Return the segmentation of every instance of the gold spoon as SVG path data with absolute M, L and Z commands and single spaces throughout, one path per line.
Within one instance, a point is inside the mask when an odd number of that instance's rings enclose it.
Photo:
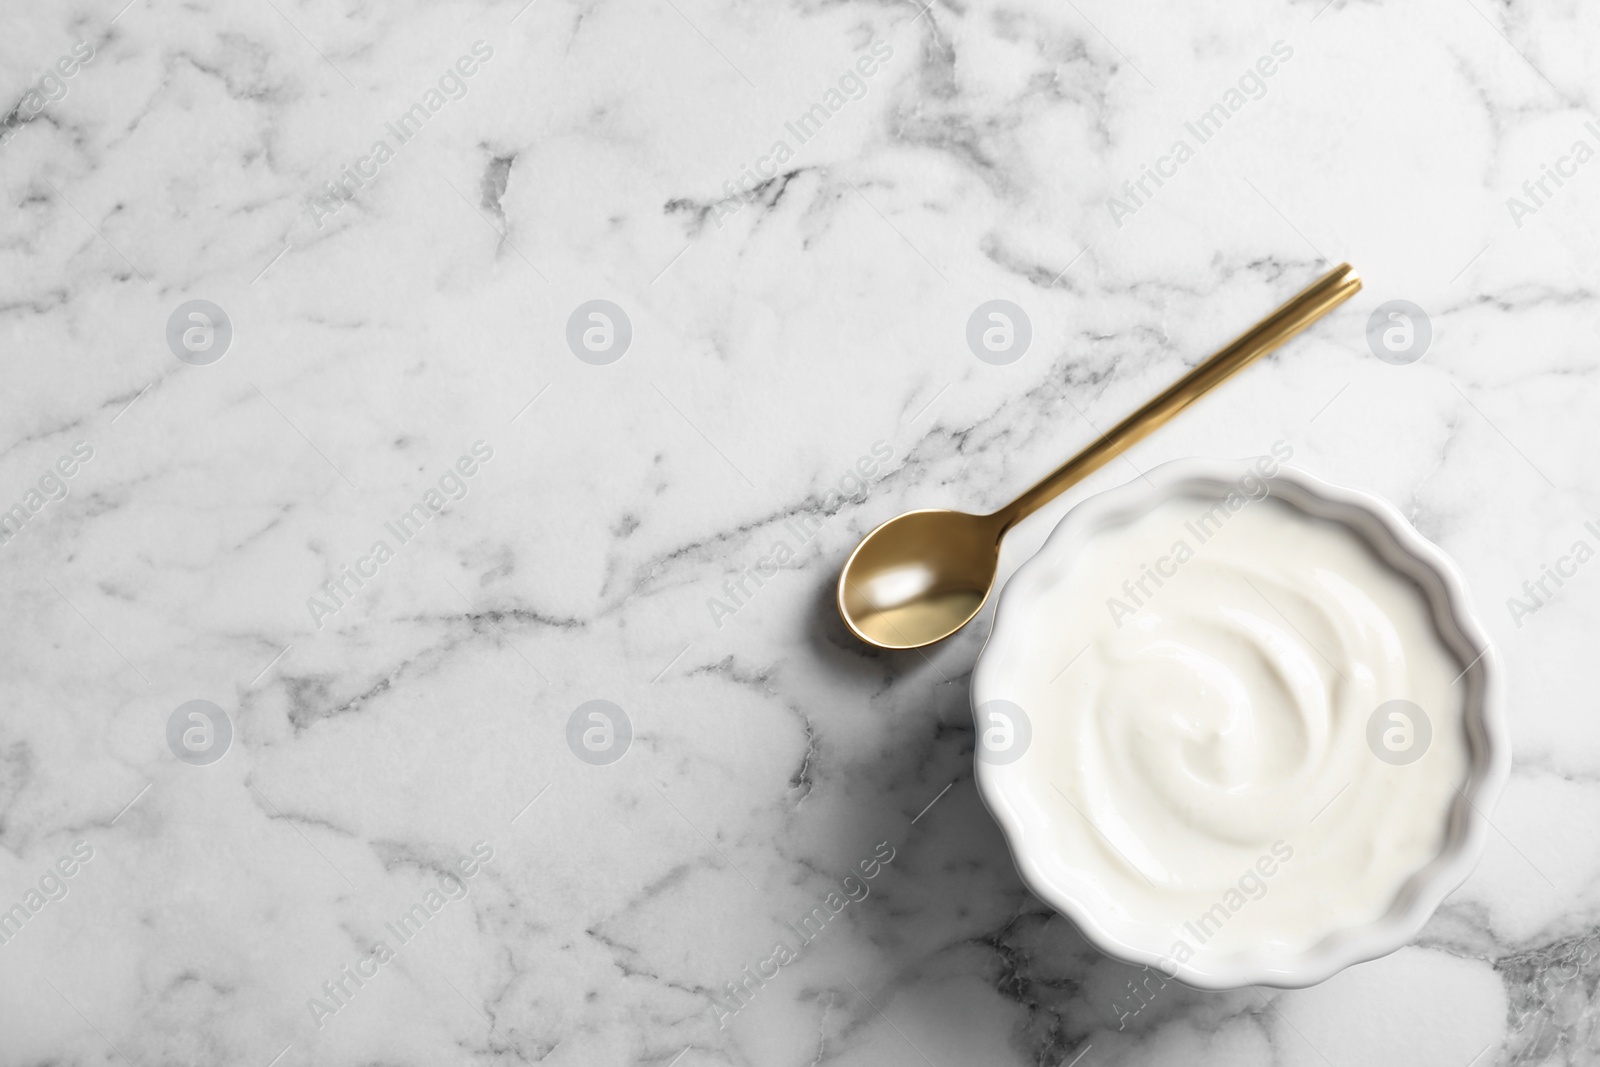
M 1001 540 L 1010 528 L 1162 424 L 1228 377 L 1291 339 L 1361 289 L 1361 278 L 1349 264 L 1341 264 L 1308 286 L 1229 345 L 1200 364 L 1010 504 L 987 516 L 948 510 L 917 510 L 900 515 L 874 529 L 852 553 L 839 578 L 837 603 L 845 623 L 863 641 L 888 649 L 922 648 L 955 633 L 978 613 L 994 584 Z

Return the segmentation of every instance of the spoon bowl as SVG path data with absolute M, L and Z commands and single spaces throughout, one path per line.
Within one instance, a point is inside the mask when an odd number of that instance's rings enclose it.
M 950 510 L 918 510 L 899 515 L 876 528 L 858 546 L 845 565 L 838 587 L 839 611 L 855 635 L 872 644 L 890 649 L 912 649 L 935 643 L 960 629 L 977 614 L 986 600 L 996 576 L 1002 527 L 993 516 L 981 516 Z

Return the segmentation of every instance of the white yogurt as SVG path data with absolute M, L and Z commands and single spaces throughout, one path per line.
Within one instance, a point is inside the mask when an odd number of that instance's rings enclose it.
M 1265 482 L 1250 481 L 1230 499 L 1178 496 L 1121 525 L 1102 527 L 1045 590 L 1019 662 L 1029 665 L 1005 687 L 1031 724 L 1031 741 L 1011 770 L 1024 776 L 1054 840 L 1042 843 L 1104 894 L 1097 906 L 1170 935 L 1169 958 L 1180 964 L 1197 955 L 1303 950 L 1342 929 L 1368 924 L 1388 911 L 1407 881 L 1439 854 L 1469 763 L 1461 690 L 1453 684 L 1464 667 L 1442 642 L 1423 593 L 1346 526 L 1315 518 L 1265 493 Z M 1386 707 L 1393 700 L 1410 701 L 1424 716 Z

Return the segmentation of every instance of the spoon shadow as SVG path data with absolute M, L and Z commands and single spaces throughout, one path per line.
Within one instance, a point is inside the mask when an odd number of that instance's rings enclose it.
M 812 652 L 830 668 L 845 677 L 875 684 L 875 688 L 886 688 L 904 678 L 931 676 L 935 682 L 963 681 L 969 676 L 991 622 L 994 596 L 961 631 L 934 645 L 916 649 L 890 649 L 869 645 L 854 634 L 839 615 L 835 580 L 844 560 L 842 556 L 828 573 L 831 580 L 817 584 L 813 591 L 805 637 Z

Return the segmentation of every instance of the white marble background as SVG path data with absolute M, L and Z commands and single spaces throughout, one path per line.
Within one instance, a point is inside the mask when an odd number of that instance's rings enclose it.
M 1506 201 L 1594 132 L 1600 10 L 1479 0 L 1120 5 L 1100 0 L 736 3 L 718 0 L 401 3 L 7 0 L 0 32 L 0 176 L 1 510 L 19 504 L 79 441 L 94 453 L 0 550 L 0 906 L 29 912 L 0 950 L 0 1065 L 598 1064 L 1475 1065 L 1600 1062 L 1600 723 L 1585 676 L 1600 629 L 1600 565 L 1591 565 L 1518 626 L 1505 603 L 1600 517 L 1595 475 L 1600 163 L 1588 163 L 1520 218 Z M 1351 306 L 1130 453 L 1138 469 L 1178 456 L 1257 454 L 1282 437 L 1310 471 L 1387 495 L 1461 563 L 1507 664 L 1515 767 L 1484 863 L 1409 948 L 1304 991 L 1193 992 L 1171 984 L 1129 1013 L 1131 970 L 1102 958 L 1023 890 L 972 785 L 967 679 L 988 618 L 929 654 L 877 655 L 846 637 L 829 603 L 838 564 L 865 529 L 910 506 L 995 507 L 1328 265 L 1348 258 L 1368 282 Z M 318 629 L 306 604 L 480 440 L 494 451 L 455 502 Z M 1149 203 L 1116 225 L 1107 200 L 1280 39 L 1294 55 Z M 721 1029 L 711 999 L 883 841 L 895 858 L 797 959 Z M 316 197 L 480 40 L 493 56 L 335 215 Z M 308 1005 L 480 841 L 493 858 L 334 1013 Z M 893 55 L 748 204 L 724 191 L 877 40 Z M 1424 308 L 1436 336 L 1421 362 L 1394 367 L 1368 351 L 1366 316 L 1396 297 Z M 1035 339 L 1012 365 L 980 363 L 964 342 L 968 314 L 991 298 L 1024 307 Z M 565 743 L 568 716 L 594 698 L 623 707 L 636 735 L 620 763 L 587 765 Z M 627 311 L 634 339 L 615 364 L 582 363 L 564 341 L 573 308 L 599 297 Z M 165 740 L 173 709 L 199 698 L 226 709 L 232 747 L 209 767 L 180 763 Z M 219 362 L 189 366 L 168 350 L 167 318 L 192 298 L 222 306 L 234 336 Z M 714 618 L 708 601 L 787 537 L 800 551 L 731 617 Z M 1118 464 L 1012 534 L 1004 572 L 1032 551 L 1072 500 L 1135 475 Z M 878 442 L 893 455 L 849 501 L 829 493 Z M 79 44 L 94 55 L 68 78 L 46 74 Z M 801 546 L 784 523 L 808 515 L 822 531 Z

